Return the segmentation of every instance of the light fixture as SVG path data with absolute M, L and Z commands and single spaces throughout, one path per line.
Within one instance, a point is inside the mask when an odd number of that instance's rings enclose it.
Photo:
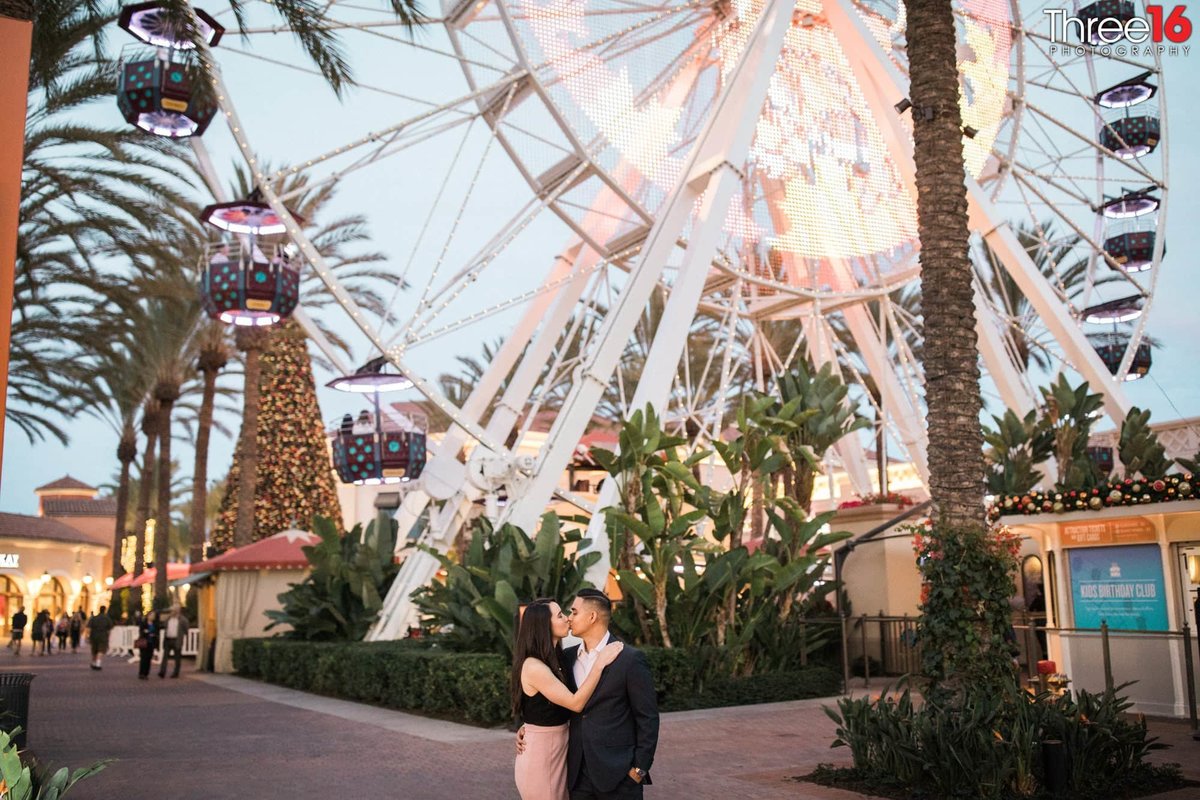
M 1115 219 L 1138 217 L 1157 210 L 1161 204 L 1159 198 L 1153 195 L 1154 188 L 1148 188 L 1126 194 L 1106 202 L 1101 206 L 1100 211 L 1106 218 Z
M 110 586 L 114 583 L 114 578 L 111 576 L 106 576 L 105 580 L 105 584 L 106 586 Z
M 89 572 L 84 575 L 82 580 L 83 584 L 87 585 L 91 585 L 94 581 L 92 574 Z
M 285 233 L 287 229 L 286 224 L 262 198 L 262 192 L 256 187 L 246 199 L 229 202 L 210 204 L 203 209 L 200 216 L 201 221 L 228 232 L 238 234 L 268 235 Z M 304 218 L 291 214 L 298 224 L 303 224 Z
M 325 386 L 341 391 L 355 393 L 377 393 L 406 390 L 413 387 L 413 382 L 398 371 L 392 363 L 384 356 L 379 356 L 368 361 L 349 375 L 340 376 L 328 382 Z
M 42 573 L 41 579 L 43 583 L 50 582 L 51 576 L 48 570 L 44 570 L 43 575 Z
M 123 8 L 118 21 L 118 26 L 145 43 L 157 47 L 167 47 L 182 50 L 194 49 L 194 42 L 169 21 L 162 2 L 144 2 L 128 5 Z M 197 29 L 200 39 L 204 40 L 208 46 L 212 47 L 218 44 L 225 30 L 212 16 L 202 9 L 194 9 Z
M 1158 87 L 1147 80 L 1153 73 L 1148 71 L 1103 90 L 1096 95 L 1094 99 L 1097 104 L 1106 108 L 1124 108 L 1146 101 L 1155 95 Z
M 1145 298 L 1141 295 L 1132 295 L 1126 297 L 1088 307 L 1083 310 L 1082 317 L 1085 322 L 1096 324 L 1107 323 L 1118 323 L 1130 321 L 1139 317 L 1143 312 Z
M 898 114 L 902 114 L 911 108 L 913 103 L 906 97 L 893 105 Z

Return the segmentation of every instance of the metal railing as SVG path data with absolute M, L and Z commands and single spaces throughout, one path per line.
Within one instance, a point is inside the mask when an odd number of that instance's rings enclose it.
M 911 676 L 919 676 L 921 671 L 921 642 L 918 634 L 919 616 L 860 615 L 811 618 L 806 620 L 807 626 L 839 625 L 844 686 L 848 692 L 855 678 L 862 678 L 862 687 L 869 688 L 873 678 Z M 1104 621 L 1099 628 L 1045 627 L 1045 613 L 1015 612 L 1013 627 L 1017 652 L 1016 660 L 1020 674 L 1036 681 L 1038 661 L 1047 658 L 1047 635 L 1093 637 L 1099 641 L 1105 691 L 1111 692 L 1120 684 L 1143 675 L 1115 675 L 1112 637 L 1130 637 L 1181 642 L 1189 723 L 1193 731 L 1200 730 L 1197 707 L 1197 650 L 1200 646 L 1187 624 L 1180 630 L 1145 630 L 1110 628 Z

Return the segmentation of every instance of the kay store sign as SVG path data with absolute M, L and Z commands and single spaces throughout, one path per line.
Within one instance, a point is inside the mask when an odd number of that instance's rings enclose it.
M 0 553 L 0 569 L 18 569 L 20 566 L 20 555 L 16 553 Z

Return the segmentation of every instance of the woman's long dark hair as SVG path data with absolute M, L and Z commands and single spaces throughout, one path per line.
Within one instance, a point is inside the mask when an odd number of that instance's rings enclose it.
M 562 679 L 561 660 L 561 645 L 554 642 L 551 623 L 551 604 L 557 602 L 551 598 L 540 598 L 527 605 L 520 619 L 514 645 L 511 687 L 513 716 L 519 718 L 521 714 L 521 706 L 524 693 L 521 681 L 522 668 L 526 658 L 537 658 L 547 665 L 555 675 Z

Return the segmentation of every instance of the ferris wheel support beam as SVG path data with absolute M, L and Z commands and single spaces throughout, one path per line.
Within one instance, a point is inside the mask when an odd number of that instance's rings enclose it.
M 682 262 L 632 402 L 635 409 L 650 403 L 661 409 L 669 391 L 714 257 L 717 253 L 722 225 L 734 193 L 744 179 L 737 165 L 745 163 L 758 118 L 791 21 L 793 3 L 771 0 L 765 7 L 741 57 L 728 80 L 646 240 L 642 253 L 614 307 L 610 310 L 550 432 L 546 450 L 540 455 L 527 493 L 509 505 L 501 519 L 529 529 L 545 507 L 610 380 L 620 358 L 699 199 L 700 203 Z M 590 550 L 601 553 L 601 560 L 589 570 L 588 577 L 595 585 L 603 585 L 608 572 L 608 543 L 602 514 L 596 513 L 589 527 Z M 615 496 L 615 481 L 604 482 L 596 508 L 610 506 Z
M 591 270 L 579 268 L 578 258 L 582 245 L 577 244 L 555 258 L 547 283 L 560 280 L 574 268 L 575 277 L 558 297 L 553 309 L 549 308 L 553 298 L 550 294 L 542 295 L 531 305 L 505 342 L 464 404 L 463 413 L 479 421 L 499 391 L 501 384 L 533 339 L 533 344 L 488 423 L 487 430 L 499 439 L 508 435 L 516 418 L 509 395 L 514 389 L 523 390 L 527 397 L 540 371 L 525 368 L 531 357 L 551 349 L 561 326 L 551 324 L 570 314 L 588 281 Z M 467 481 L 465 466 L 458 459 L 458 452 L 470 437 L 460 426 L 453 426 L 447 433 L 423 474 L 420 488 L 407 494 L 397 516 L 400 532 L 410 531 L 433 498 L 446 500 L 422 542 L 442 552 L 450 546 L 457 531 L 466 524 L 471 504 L 482 494 Z M 416 609 L 411 599 L 412 592 L 431 581 L 440 565 L 435 556 L 419 550 L 406 558 L 386 598 L 379 617 L 366 635 L 367 641 L 388 640 L 401 637 L 416 618 Z M 534 338 L 534 334 L 548 310 L 551 317 Z
M 1003 265 L 1061 347 L 1072 366 L 1103 396 L 1106 413 L 1119 425 L 1129 410 L 1130 404 L 1123 389 L 1117 384 L 1062 303 L 1056 300 L 1053 288 L 1021 245 L 1015 234 L 974 178 L 966 175 L 970 229 L 979 233 Z M 915 168 L 912 155 L 912 141 L 891 104 L 908 96 L 907 84 L 893 64 L 886 58 L 854 12 L 846 7 L 848 0 L 825 0 L 824 5 L 829 20 L 853 68 L 867 102 L 875 116 L 892 159 L 915 202 Z

